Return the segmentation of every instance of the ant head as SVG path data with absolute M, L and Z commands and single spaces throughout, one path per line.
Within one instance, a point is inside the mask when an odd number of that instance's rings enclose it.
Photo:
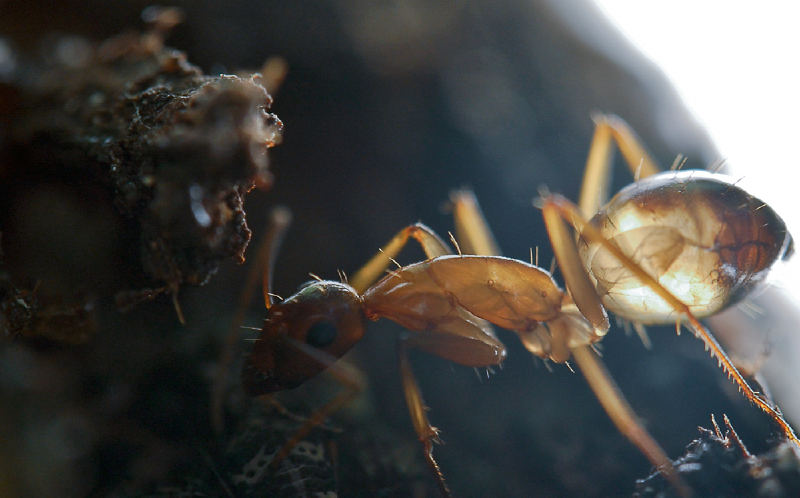
M 344 354 L 364 335 L 364 318 L 361 298 L 353 288 L 345 284 L 331 281 L 314 281 L 304 285 L 298 292 L 282 302 L 269 307 L 261 334 L 245 364 L 243 375 L 245 389 L 253 396 L 295 387 L 322 371 Z

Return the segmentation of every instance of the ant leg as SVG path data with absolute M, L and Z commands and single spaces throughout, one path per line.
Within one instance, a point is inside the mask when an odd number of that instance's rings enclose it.
M 574 227 L 584 236 L 596 243 L 600 244 L 607 250 L 624 266 L 635 275 L 641 282 L 649 287 L 674 309 L 678 314 L 682 315 L 697 338 L 703 342 L 705 347 L 730 379 L 736 384 L 739 389 L 750 401 L 767 414 L 780 426 L 787 438 L 795 444 L 796 451 L 800 451 L 800 441 L 789 424 L 783 417 L 779 409 L 771 405 L 761 396 L 754 392 L 713 336 L 690 311 L 689 307 L 682 302 L 626 255 L 614 244 L 605 238 L 594 226 L 582 219 L 577 207 L 565 198 L 554 195 L 544 201 L 544 210 L 555 214 L 566 220 L 570 220 Z
M 408 360 L 408 338 L 401 338 L 398 345 L 398 356 L 403 388 L 410 416 L 416 432 L 423 446 L 425 457 L 435 477 L 442 495 L 450 498 L 451 493 L 439 466 L 433 456 L 433 442 L 440 443 L 439 430 L 431 425 L 427 415 L 427 410 L 420 390 Z
M 459 243 L 465 254 L 488 255 L 500 255 L 501 251 L 481 210 L 475 194 L 470 189 L 462 189 L 451 192 L 450 197 L 452 203 L 456 234 Z
M 429 259 L 453 253 L 439 236 L 428 227 L 421 223 L 416 223 L 401 230 L 371 259 L 360 268 L 349 280 L 349 284 L 360 293 L 364 292 L 385 270 L 391 263 L 392 259 L 398 254 L 411 238 L 418 242 Z M 480 210 L 477 200 L 472 192 L 467 190 L 455 191 L 451 196 L 453 202 L 455 223 L 458 237 L 463 243 L 468 254 L 494 255 L 500 254 L 499 248 Z
M 291 338 L 286 338 L 291 346 L 296 348 L 309 357 L 325 365 L 328 371 L 338 382 L 344 386 L 344 390 L 338 394 L 315 412 L 304 423 L 273 456 L 268 466 L 272 469 L 276 468 L 278 464 L 286 458 L 294 447 L 316 427 L 321 425 L 326 418 L 349 402 L 365 389 L 366 383 L 360 371 L 343 362 L 338 362 L 336 358 L 320 350 L 307 345 Z
M 662 471 L 669 481 L 682 496 L 689 496 L 691 491 L 678 475 L 668 457 L 660 446 L 640 423 L 637 416 L 602 363 L 588 346 L 578 346 L 571 350 L 577 364 L 601 404 L 619 431 L 635 445 L 648 459 L 652 464 Z M 566 285 L 575 303 L 581 312 L 594 327 L 597 335 L 604 335 L 609 327 L 607 314 L 578 256 L 574 240 L 562 218 L 566 219 L 565 214 L 553 207 L 552 197 L 544 200 L 543 211 L 546 226 L 559 266 L 563 273 Z M 575 212 L 568 215 L 580 217 L 575 206 Z
M 611 178 L 612 154 L 612 142 L 616 143 L 631 172 L 635 178 L 643 178 L 658 173 L 661 169 L 648 153 L 632 129 L 619 116 L 599 114 L 594 116 L 595 128 L 588 155 L 578 204 L 582 213 L 586 217 L 592 217 L 608 199 L 608 191 Z
M 451 254 L 450 250 L 440 237 L 428 227 L 421 223 L 416 223 L 401 230 L 349 279 L 349 283 L 360 295 L 380 277 L 406 244 L 410 237 L 418 242 L 429 259 L 442 255 Z
M 273 393 L 268 393 L 255 396 L 255 398 L 270 406 L 275 411 L 288 419 L 301 423 L 305 423 L 310 419 L 308 417 L 294 413 L 284 406 L 276 397 Z M 332 425 L 331 425 L 321 423 L 317 425 L 325 430 L 339 433 L 343 430 Z
M 578 254 L 575 244 L 575 239 L 562 218 L 559 212 L 548 205 L 549 199 L 543 199 L 542 212 L 549 238 L 555 254 L 556 260 L 562 272 L 564 280 L 573 300 L 583 316 L 592 324 L 597 335 L 604 336 L 609 328 L 608 316 Z
M 667 455 L 641 424 L 603 364 L 589 347 L 583 346 L 571 350 L 587 381 L 608 414 L 619 430 L 641 450 L 656 467 L 663 472 L 682 496 L 691 496 L 691 491 L 677 475 Z M 461 190 L 451 193 L 459 238 L 470 253 L 489 255 L 495 255 L 500 253 L 475 197 L 470 190 Z M 623 149 L 629 152 L 638 145 L 632 133 L 621 120 L 613 127 L 610 119 L 604 119 L 597 127 L 587 167 L 587 177 L 599 169 L 601 174 L 608 175 L 610 159 L 608 152 L 611 136 L 616 137 L 618 142 L 632 136 L 633 146 L 626 145 Z M 604 335 L 608 328 L 608 318 L 591 283 L 585 273 L 581 272 L 584 278 L 579 280 L 594 298 L 584 304 L 584 309 L 596 319 L 592 323 L 599 335 Z M 561 227 L 557 234 L 551 234 L 551 240 L 562 240 L 567 246 L 573 248 L 574 256 L 567 255 L 566 264 L 559 263 L 561 267 L 582 268 L 571 238 L 561 219 L 557 217 L 548 227 L 555 224 L 557 229 Z M 429 427 L 424 411 L 422 411 L 423 422 Z M 606 164 L 597 162 L 604 154 Z M 598 152 L 597 148 L 606 148 L 606 152 Z M 588 191 L 584 182 L 584 192 Z
M 572 354 L 582 373 L 601 404 L 619 431 L 640 450 L 657 469 L 661 471 L 681 496 L 691 496 L 691 490 L 679 476 L 665 452 L 640 423 L 636 414 L 625 398 L 611 375 L 592 349 L 587 346 L 579 346 L 571 350 Z
M 271 296 L 269 292 L 271 285 L 272 266 L 280 242 L 291 220 L 291 214 L 286 208 L 274 208 L 270 215 L 268 223 L 264 230 L 265 236 L 256 253 L 256 261 L 249 270 L 240 296 L 239 301 L 222 349 L 216 375 L 212 383 L 210 412 L 213 428 L 217 434 L 222 434 L 224 427 L 223 406 L 226 389 L 227 374 L 235 355 L 240 334 L 240 330 L 248 307 L 252 300 L 260 278 L 262 278 L 265 304 L 268 309 L 271 305 Z

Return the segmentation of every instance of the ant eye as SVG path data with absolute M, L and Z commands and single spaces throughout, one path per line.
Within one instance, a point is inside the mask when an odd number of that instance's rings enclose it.
M 333 343 L 337 335 L 337 331 L 336 327 L 332 322 L 323 321 L 315 324 L 310 327 L 307 333 L 306 340 L 307 344 L 318 349 L 321 349 L 326 347 Z

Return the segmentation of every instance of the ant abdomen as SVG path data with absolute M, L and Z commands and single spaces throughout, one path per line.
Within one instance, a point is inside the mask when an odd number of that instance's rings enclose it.
M 710 316 L 743 297 L 766 276 L 771 266 L 786 254 L 791 245 L 791 238 L 783 221 L 770 207 L 734 184 L 727 176 L 699 171 L 682 171 L 657 174 L 634 183 L 620 191 L 592 220 L 606 238 L 612 241 L 634 261 L 689 307 L 697 317 Z M 598 245 L 581 241 L 580 254 L 602 294 L 604 305 L 617 315 L 642 323 L 662 323 L 675 321 L 674 308 L 656 295 L 614 257 Z

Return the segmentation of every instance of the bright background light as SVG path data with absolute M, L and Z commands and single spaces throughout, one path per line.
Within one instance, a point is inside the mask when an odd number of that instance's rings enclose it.
M 780 214 L 796 237 L 800 236 L 800 157 L 796 146 L 800 139 L 800 3 L 787 1 L 743 2 L 675 0 L 664 1 L 596 0 L 601 9 L 634 45 L 664 71 L 696 118 L 708 131 L 734 176 L 741 177 Z M 800 281 L 800 265 L 795 261 L 784 269 L 783 281 Z
M 735 177 L 743 177 L 748 186 L 779 213 L 795 237 L 795 257 L 773 272 L 773 286 L 762 295 L 749 300 L 761 310 L 756 318 L 735 308 L 709 320 L 716 333 L 725 333 L 734 346 L 758 368 L 771 387 L 775 398 L 796 427 L 800 425 L 800 392 L 796 383 L 800 372 L 800 335 L 796 332 L 800 313 L 800 159 L 796 145 L 800 140 L 800 69 L 797 64 L 800 47 L 800 3 L 785 1 L 739 2 L 674 0 L 655 1 L 596 0 L 599 6 L 633 44 L 665 72 L 695 117 L 707 130 Z M 766 342 L 769 353 L 758 358 Z

